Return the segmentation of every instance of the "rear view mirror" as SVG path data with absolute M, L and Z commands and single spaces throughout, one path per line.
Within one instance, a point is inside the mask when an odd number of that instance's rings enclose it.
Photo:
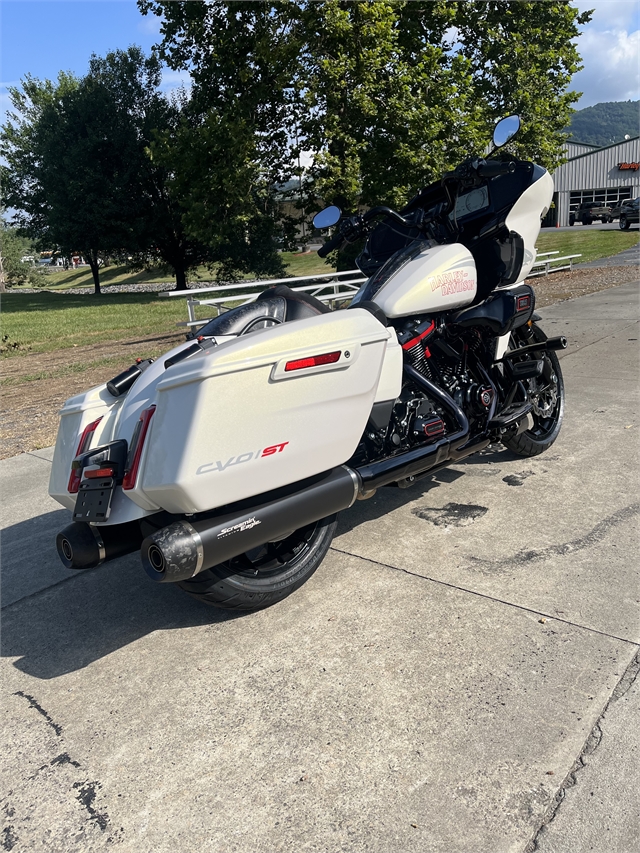
M 494 129 L 493 138 L 493 143 L 496 148 L 502 147 L 517 134 L 521 125 L 519 115 L 511 115 L 499 121 Z
M 330 206 L 316 214 L 313 220 L 313 224 L 316 229 L 321 230 L 333 226 L 340 220 L 341 214 L 341 210 L 336 206 Z

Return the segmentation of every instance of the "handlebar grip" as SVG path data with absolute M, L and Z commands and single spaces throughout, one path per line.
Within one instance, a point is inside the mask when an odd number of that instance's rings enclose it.
M 505 175 L 515 172 L 515 163 L 511 161 L 488 160 L 483 164 L 478 166 L 477 172 L 480 177 L 487 178 L 491 178 L 496 176 Z
M 344 236 L 342 234 L 338 233 L 322 246 L 318 249 L 317 253 L 319 257 L 324 258 L 333 250 L 341 247 L 345 240 Z

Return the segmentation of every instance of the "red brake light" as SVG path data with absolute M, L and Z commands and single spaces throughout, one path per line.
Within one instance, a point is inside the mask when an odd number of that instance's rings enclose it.
M 285 366 L 285 372 L 288 372 L 305 368 L 334 363 L 338 361 L 341 355 L 341 351 L 336 351 L 330 353 L 309 357 L 287 362 Z
M 102 418 L 101 417 L 86 426 L 82 433 L 74 458 L 84 452 L 88 449 L 95 431 Z M 81 480 L 82 473 L 81 469 L 76 469 L 72 468 L 68 484 L 68 492 L 74 494 L 78 493 Z
M 135 487 L 142 452 L 151 419 L 157 406 L 153 405 L 141 413 L 140 417 L 135 429 L 130 448 L 123 483 L 123 490 L 129 490 Z

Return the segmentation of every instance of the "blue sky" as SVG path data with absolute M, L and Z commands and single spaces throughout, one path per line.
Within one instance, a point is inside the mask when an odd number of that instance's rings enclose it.
M 16 84 L 27 72 L 39 78 L 55 78 L 59 70 L 68 70 L 80 75 L 86 72 L 90 54 L 104 55 L 108 50 L 138 44 L 147 52 L 159 37 L 159 20 L 152 16 L 142 17 L 134 0 L 2 0 L 0 7 L 1 50 L 0 83 L 0 109 L 3 113 L 8 105 L 6 86 Z M 602 101 L 640 99 L 639 69 L 640 57 L 640 0 L 575 0 L 574 5 L 581 9 L 595 8 L 593 20 L 584 30 L 578 44 L 586 68 L 574 77 L 573 88 L 584 92 L 578 107 L 589 106 Z M 187 75 L 166 71 L 162 87 L 171 89 L 188 80 Z

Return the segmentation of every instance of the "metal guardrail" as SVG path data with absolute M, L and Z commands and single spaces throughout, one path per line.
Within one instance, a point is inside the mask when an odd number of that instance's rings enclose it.
M 233 307 L 255 301 L 262 290 L 280 284 L 287 284 L 293 291 L 307 292 L 323 302 L 329 303 L 332 307 L 337 302 L 351 299 L 366 279 L 358 269 L 352 270 L 305 276 L 243 282 L 235 284 L 213 286 L 186 291 L 164 291 L 157 295 L 164 298 L 186 298 L 187 303 L 188 321 L 176 324 L 180 326 L 200 326 L 213 318 L 195 319 L 195 307 L 202 305 L 212 306 L 216 312 L 216 316 L 232 307 L 224 304 L 233 301 Z M 223 295 L 210 298 L 199 298 L 200 294 L 218 293 Z M 260 287 L 260 292 L 247 292 L 247 288 Z M 302 284 L 302 282 L 316 282 L 312 284 Z M 352 276 L 344 280 L 342 276 Z
M 234 307 L 255 301 L 264 289 L 280 284 L 287 284 L 293 291 L 308 292 L 321 301 L 329 303 L 332 307 L 338 302 L 350 300 L 367 278 L 357 269 L 345 271 L 305 276 L 243 282 L 235 284 L 224 284 L 183 291 L 165 291 L 158 294 L 162 298 L 186 298 L 188 317 L 187 321 L 177 323 L 178 326 L 201 326 L 213 318 L 195 319 L 195 308 L 202 305 L 212 306 L 216 312 L 215 316 Z M 527 278 L 550 274 L 554 272 L 573 268 L 573 260 L 583 256 L 578 254 L 556 257 L 560 251 L 537 253 L 532 269 Z M 202 294 L 211 293 L 225 294 L 209 298 L 197 298 Z M 260 292 L 247 292 L 247 288 L 260 287 Z M 554 264 L 568 260 L 570 263 L 559 266 Z M 224 305 L 233 301 L 233 306 Z M 307 285 L 301 282 L 315 282 Z M 352 276 L 345 280 L 342 276 Z M 533 271 L 537 266 L 542 269 Z
M 527 277 L 528 278 L 542 275 L 547 276 L 551 273 L 563 270 L 573 270 L 573 260 L 577 258 L 581 258 L 583 254 L 576 254 L 558 257 L 555 257 L 560 252 L 556 251 L 554 252 L 540 253 L 536 255 L 536 260 L 532 266 L 532 270 Z M 559 266 L 554 266 L 558 262 L 562 262 L 567 261 L 570 263 Z M 541 267 L 541 270 L 533 271 L 536 267 Z M 544 260 L 537 259 L 546 256 Z M 552 254 L 554 257 L 550 257 Z

